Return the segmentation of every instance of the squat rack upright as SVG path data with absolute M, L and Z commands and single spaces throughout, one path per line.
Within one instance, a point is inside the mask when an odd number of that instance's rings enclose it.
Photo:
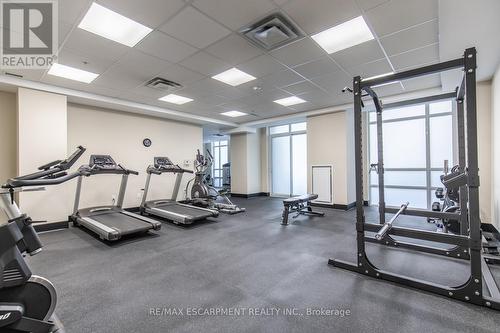
M 372 79 L 364 80 L 359 76 L 353 77 L 356 193 L 357 262 L 353 263 L 337 259 L 330 259 L 328 264 L 376 278 L 423 290 L 463 301 L 500 310 L 500 292 L 482 255 L 481 235 L 479 209 L 479 186 L 477 140 L 476 89 L 476 48 L 467 48 L 461 58 Z M 381 84 L 434 74 L 454 69 L 463 69 L 464 75 L 454 95 L 457 105 L 458 130 L 459 134 L 459 162 L 461 166 L 460 171 L 451 178 L 455 185 L 460 187 L 461 201 L 461 213 L 453 213 L 411 208 L 406 203 L 398 207 L 385 207 L 383 191 L 384 180 L 382 120 L 382 104 L 373 88 Z M 470 276 L 464 284 L 456 286 L 449 286 L 383 270 L 375 266 L 369 259 L 365 249 L 366 241 L 377 241 L 393 240 L 390 235 L 453 245 L 469 260 Z M 369 95 L 373 100 L 377 114 L 377 136 L 379 156 L 377 165 L 380 191 L 379 202 L 379 223 L 365 223 L 363 183 L 364 176 L 362 130 L 362 98 Z M 407 215 L 423 217 L 455 219 L 460 221 L 462 225 L 461 234 L 450 234 L 396 226 L 392 222 L 400 215 Z M 406 247 L 420 252 L 437 253 L 433 248 L 405 242 Z M 385 221 L 385 213 L 396 214 L 389 222 Z M 377 237 L 371 237 L 365 232 L 375 232 Z M 483 291 L 483 281 L 488 291 L 485 295 Z

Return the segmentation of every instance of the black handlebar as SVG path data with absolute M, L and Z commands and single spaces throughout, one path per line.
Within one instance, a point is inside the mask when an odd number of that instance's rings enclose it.
M 13 188 L 29 186 L 42 186 L 55 185 L 63 183 L 77 177 L 81 175 L 80 171 L 73 173 L 64 175 L 66 176 L 61 176 L 56 178 L 52 178 L 30 179 L 12 179 L 8 181 L 7 186 Z
M 6 188 L 14 188 L 26 186 L 40 186 L 61 184 L 62 183 L 78 176 L 82 173 L 77 172 L 69 175 L 64 171 L 69 169 L 83 154 L 86 150 L 83 146 L 78 146 L 76 151 L 65 160 L 59 160 L 48 163 L 39 167 L 39 171 L 31 174 L 25 175 L 10 179 L 1 187 Z

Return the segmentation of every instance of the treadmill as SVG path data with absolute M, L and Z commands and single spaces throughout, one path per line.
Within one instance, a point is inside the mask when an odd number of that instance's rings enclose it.
M 86 228 L 99 235 L 102 240 L 115 241 L 126 235 L 145 233 L 151 230 L 159 230 L 161 227 L 161 223 L 143 216 L 126 211 L 122 208 L 129 174 L 138 175 L 138 172 L 124 168 L 121 164 L 116 164 L 112 157 L 108 155 L 91 155 L 89 164 L 81 166 L 79 170 L 84 174 L 78 178 L 73 214 L 69 217 L 74 226 L 81 226 Z M 115 205 L 94 207 L 79 209 L 80 197 L 83 177 L 88 176 L 99 175 L 100 174 L 115 174 L 122 175 L 121 183 L 117 200 Z
M 167 219 L 177 224 L 190 224 L 196 221 L 205 219 L 211 217 L 217 217 L 220 213 L 215 210 L 194 206 L 177 202 L 177 198 L 183 174 L 186 173 L 193 173 L 193 171 L 181 168 L 179 165 L 174 165 L 168 157 L 154 157 L 154 165 L 150 165 L 147 169 L 147 176 L 141 206 L 141 214 L 146 214 L 156 216 Z M 171 173 L 176 174 L 176 179 L 172 195 L 170 199 L 153 200 L 146 201 L 152 174 L 159 175 L 164 173 Z

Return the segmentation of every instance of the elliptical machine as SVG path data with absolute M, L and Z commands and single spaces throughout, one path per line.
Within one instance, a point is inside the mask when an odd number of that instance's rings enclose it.
M 191 190 L 191 197 L 187 201 L 195 206 L 199 206 L 211 209 L 215 209 L 223 213 L 232 214 L 240 213 L 245 211 L 245 208 L 242 208 L 234 204 L 227 196 L 227 190 L 218 190 L 214 187 L 208 184 L 207 178 L 213 162 L 213 157 L 208 149 L 207 152 L 208 157 L 205 157 L 198 148 L 195 160 L 195 177 L 188 182 L 185 189 L 185 193 L 186 199 L 190 184 L 193 183 Z
M 80 172 L 68 174 L 67 171 L 86 150 L 80 146 L 72 155 L 65 160 L 58 160 L 39 167 L 39 172 L 10 179 L 0 188 L 0 207 L 9 220 L 5 223 L 0 218 L 0 331 L 4 333 L 24 332 L 43 333 L 63 333 L 64 329 L 54 312 L 57 298 L 55 289 L 51 282 L 45 278 L 33 275 L 24 258 L 26 253 L 32 256 L 42 251 L 42 245 L 38 236 L 32 225 L 32 220 L 27 214 L 22 214 L 14 199 L 15 192 L 43 190 L 43 186 L 54 185 L 63 183 L 79 176 Z

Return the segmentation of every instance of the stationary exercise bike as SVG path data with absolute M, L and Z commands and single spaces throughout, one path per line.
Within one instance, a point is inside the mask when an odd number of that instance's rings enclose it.
M 57 298 L 55 289 L 51 282 L 45 278 L 33 275 L 24 258 L 26 253 L 32 256 L 42 251 L 42 245 L 33 227 L 31 218 L 21 212 L 14 199 L 15 192 L 25 191 L 44 190 L 43 186 L 55 185 L 63 183 L 79 176 L 80 172 L 68 174 L 67 171 L 86 150 L 80 146 L 68 159 L 55 161 L 39 167 L 39 172 L 10 179 L 0 188 L 0 207 L 7 217 L 6 223 L 0 215 L 0 332 L 5 333 L 23 332 L 42 333 L 63 333 L 64 329 L 54 312 Z
M 239 207 L 233 203 L 231 201 L 227 196 L 227 190 L 218 190 L 214 187 L 208 184 L 207 178 L 213 162 L 213 157 L 207 149 L 207 158 L 197 150 L 197 152 L 194 163 L 195 163 L 195 177 L 186 184 L 185 195 L 187 197 L 188 190 L 191 183 L 193 183 L 191 190 L 191 196 L 187 201 L 194 205 L 204 207 L 211 209 L 215 209 L 223 213 L 232 214 L 240 213 L 245 211 L 245 208 Z

